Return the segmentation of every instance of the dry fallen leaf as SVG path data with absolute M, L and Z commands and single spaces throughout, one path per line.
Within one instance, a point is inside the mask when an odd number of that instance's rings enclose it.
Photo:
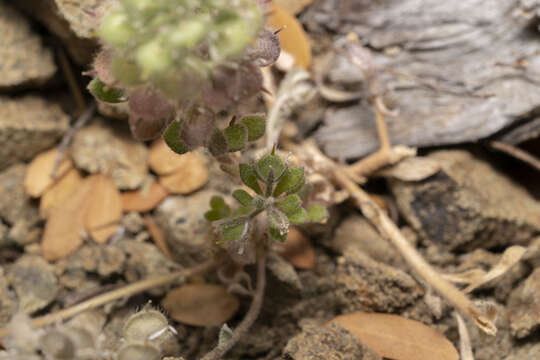
M 61 205 L 51 210 L 45 229 L 42 241 L 42 250 L 44 258 L 50 261 L 54 261 L 64 257 L 70 254 L 78 248 L 83 242 L 83 236 L 85 229 L 84 223 L 89 201 L 93 187 L 92 180 L 87 178 L 71 193 Z
M 275 30 L 282 29 L 280 33 L 280 42 L 282 50 L 292 55 L 295 59 L 297 65 L 307 70 L 311 64 L 311 46 L 307 35 L 298 20 L 290 13 L 275 3 L 270 3 L 270 12 L 268 22 L 270 27 Z
M 205 185 L 208 180 L 208 170 L 203 156 L 195 152 L 190 152 L 185 154 L 176 156 L 182 161 L 182 165 L 171 174 L 160 177 L 160 182 L 167 191 L 172 194 L 188 194 L 193 192 Z
M 161 175 L 166 175 L 170 174 L 184 166 L 184 162 L 181 157 L 181 156 L 171 150 L 167 145 L 163 139 L 159 139 L 154 142 L 149 151 L 148 159 L 150 167 L 156 174 Z
M 273 1 L 291 14 L 296 15 L 302 11 L 305 7 L 312 3 L 312 0 L 275 0 Z
M 344 327 L 360 339 L 363 343 L 383 357 L 398 360 L 458 360 L 459 356 L 457 351 L 449 340 L 445 338 L 443 334 L 417 321 L 411 320 L 393 314 L 368 313 L 358 312 L 340 316 L 332 320 Z
M 443 276 L 448 280 L 457 283 L 464 283 L 469 285 L 462 291 L 468 294 L 480 286 L 502 275 L 509 270 L 512 266 L 518 262 L 525 253 L 527 249 L 525 247 L 517 246 L 511 246 L 504 251 L 498 263 L 487 272 L 481 269 L 473 269 L 457 274 L 449 274 Z
M 153 240 L 156 245 L 168 259 L 173 259 L 169 249 L 163 232 L 148 214 L 144 215 L 144 220 L 150 234 Z
M 85 220 L 86 229 L 94 240 L 99 243 L 103 243 L 116 232 L 122 216 L 122 201 L 120 193 L 111 179 L 101 173 L 90 177 L 92 188 Z
M 31 197 L 38 197 L 42 195 L 44 191 L 50 187 L 64 175 L 73 167 L 72 161 L 64 155 L 56 171 L 55 178 L 51 177 L 59 151 L 56 149 L 52 149 L 36 156 L 29 165 L 26 172 L 24 183 L 25 190 Z
M 273 245 L 273 249 L 286 260 L 295 267 L 301 269 L 310 269 L 314 268 L 316 259 L 314 250 L 308 238 L 301 233 L 296 227 L 290 227 L 287 239 L 284 243 L 275 242 Z
M 185 324 L 197 326 L 215 326 L 220 325 L 229 320 L 235 313 L 239 306 L 239 301 L 235 296 L 227 292 L 223 286 L 211 284 L 188 284 L 172 290 L 168 293 L 161 303 L 163 307 L 174 320 Z
M 130 211 L 143 212 L 149 211 L 155 208 L 160 202 L 166 198 L 168 194 L 165 188 L 154 180 L 149 186 L 134 191 L 124 192 L 121 194 L 123 211 L 128 212 Z
M 55 208 L 63 204 L 71 193 L 80 186 L 83 180 L 79 172 L 76 168 L 72 168 L 56 183 L 44 192 L 40 200 L 40 214 L 42 218 L 47 218 L 51 211 Z
M 377 172 L 375 175 L 387 177 L 392 177 L 404 181 L 421 181 L 437 173 L 440 169 L 440 165 L 436 160 L 423 157 L 408 157 L 394 165 Z

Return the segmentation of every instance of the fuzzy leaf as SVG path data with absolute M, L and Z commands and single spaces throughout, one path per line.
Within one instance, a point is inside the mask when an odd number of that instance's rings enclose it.
M 125 95 L 123 90 L 121 89 L 108 86 L 98 78 L 94 78 L 88 85 L 88 89 L 92 94 L 95 97 L 99 100 L 109 103 L 119 103 L 127 101 L 127 97 Z
M 282 242 L 286 240 L 288 232 L 289 225 L 289 221 L 287 217 L 284 213 L 277 209 L 271 209 L 268 213 L 268 228 L 270 237 L 274 240 Z
M 283 176 L 274 189 L 273 196 L 276 197 L 280 195 L 284 192 L 293 193 L 297 191 L 301 188 L 304 183 L 304 169 L 301 167 L 289 167 Z
M 214 209 L 206 212 L 205 212 L 204 216 L 206 220 L 211 222 L 223 219 L 226 215 L 224 217 L 221 211 Z
M 270 172 L 273 168 L 274 180 L 280 177 L 286 169 L 286 166 L 282 160 L 278 156 L 270 154 L 265 155 L 257 162 L 256 166 L 259 174 L 262 178 L 263 181 L 267 181 Z
M 302 202 L 299 196 L 295 194 L 292 194 L 278 201 L 276 205 L 284 212 L 288 215 L 294 212 L 300 207 Z
M 244 206 L 249 206 L 251 203 L 253 199 L 249 193 L 244 190 L 240 189 L 234 191 L 232 195 L 238 202 Z
M 217 129 L 215 129 L 209 140 L 208 145 L 209 150 L 213 156 L 218 156 L 226 153 L 227 151 L 227 141 L 225 136 L 221 130 Z
M 310 206 L 309 205 L 308 212 L 310 221 L 313 222 L 323 223 L 324 222 L 328 219 L 329 215 L 327 209 L 323 206 L 319 204 L 314 204 Z
M 252 141 L 256 140 L 260 138 L 264 135 L 265 131 L 266 121 L 264 117 L 259 115 L 251 115 L 243 117 L 240 122 L 247 127 L 248 134 L 248 141 Z
M 224 225 L 222 229 L 222 233 L 223 239 L 225 242 L 232 241 L 237 241 L 241 239 L 247 234 L 248 227 L 248 223 L 249 222 L 245 221 L 239 224 L 231 225 Z
M 227 141 L 228 151 L 231 152 L 242 150 L 245 146 L 247 141 L 248 136 L 248 132 L 247 127 L 240 124 L 234 124 L 229 126 L 224 130 L 226 141 Z
M 252 189 L 258 194 L 262 194 L 262 190 L 261 189 L 258 181 L 255 172 L 252 167 L 248 164 L 243 163 L 239 165 L 240 176 L 243 183 Z
M 209 221 L 214 221 L 222 219 L 229 215 L 231 211 L 229 206 L 225 202 L 223 198 L 219 196 L 213 196 L 210 201 L 211 210 L 207 211 L 204 216 Z
M 171 150 L 179 154 L 184 154 L 190 150 L 188 146 L 180 139 L 180 131 L 182 123 L 177 121 L 173 121 L 166 129 L 163 135 L 164 140 Z
M 210 204 L 211 208 L 216 209 L 228 208 L 228 206 L 225 202 L 222 196 L 213 196 L 210 201 Z
M 309 221 L 309 217 L 308 213 L 304 208 L 300 207 L 293 212 L 288 214 L 288 218 L 291 223 L 292 224 L 296 225 L 300 224 L 305 223 Z

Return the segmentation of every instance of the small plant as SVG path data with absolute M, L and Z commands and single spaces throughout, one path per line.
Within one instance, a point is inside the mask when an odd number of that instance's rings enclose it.
M 132 132 L 137 139 L 146 140 L 158 137 L 165 131 L 167 144 L 175 151 L 182 154 L 201 146 L 208 147 L 213 155 L 217 156 L 243 149 L 246 142 L 258 139 L 264 126 L 264 118 L 257 116 L 244 117 L 234 124 L 234 108 L 240 103 L 259 93 L 262 89 L 262 77 L 259 67 L 269 65 L 278 58 L 280 50 L 277 34 L 264 28 L 265 14 L 264 3 L 253 0 L 206 0 L 202 1 L 184 0 L 120 0 L 103 18 L 97 34 L 103 42 L 103 49 L 95 58 L 92 73 L 94 77 L 87 88 L 100 101 L 111 103 L 127 102 L 129 109 L 129 121 Z M 223 130 L 217 127 L 216 113 L 228 110 L 233 116 L 231 124 Z
M 240 205 L 233 210 L 227 205 L 222 197 L 216 196 L 212 198 L 210 203 L 211 209 L 205 213 L 206 220 L 212 221 L 219 235 L 218 243 L 226 247 L 231 257 L 241 263 L 255 263 L 255 243 L 262 232 L 267 235 L 270 240 L 284 242 L 287 238 L 290 225 L 297 225 L 309 222 L 324 222 L 328 216 L 326 208 L 318 204 L 313 204 L 305 208 L 303 206 L 311 189 L 309 185 L 305 183 L 304 168 L 295 166 L 291 167 L 275 154 L 275 148 L 270 154 L 266 154 L 257 161 L 251 164 L 243 163 L 239 164 L 239 172 L 242 182 L 253 191 L 253 195 L 242 189 L 236 190 L 231 194 Z M 258 221 L 259 215 L 263 215 L 262 220 Z

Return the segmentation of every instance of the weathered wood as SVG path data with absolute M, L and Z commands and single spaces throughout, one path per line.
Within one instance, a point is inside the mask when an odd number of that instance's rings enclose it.
M 393 71 L 382 71 L 380 75 L 399 111 L 398 117 L 387 117 L 392 143 L 414 146 L 430 146 L 474 141 L 489 136 L 514 123 L 523 115 L 535 110 L 540 104 L 540 35 L 537 28 L 536 1 L 500 0 L 466 0 L 460 1 L 410 0 L 363 1 L 353 0 L 319 0 L 305 13 L 303 19 L 306 26 L 315 31 L 325 31 L 329 28 L 342 34 L 353 30 L 363 43 L 372 50 L 376 65 Z M 357 105 L 328 112 L 317 134 L 318 140 L 328 155 L 344 158 L 364 156 L 378 147 L 375 120 L 370 107 L 364 101 Z

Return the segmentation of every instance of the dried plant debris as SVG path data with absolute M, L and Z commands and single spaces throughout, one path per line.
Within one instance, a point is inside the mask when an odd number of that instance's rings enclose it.
M 532 235 L 540 230 L 540 203 L 531 197 L 525 189 L 496 170 L 486 161 L 462 150 L 450 150 L 434 152 L 428 157 L 439 162 L 442 169 L 439 173 L 421 182 L 391 181 L 391 188 L 397 199 L 398 206 L 407 220 L 423 238 L 447 249 L 463 249 L 486 248 L 528 243 Z
M 310 240 L 299 230 L 295 227 L 291 227 L 287 236 L 287 240 L 282 243 L 277 242 L 272 244 L 273 250 L 290 263 L 296 268 L 301 269 L 313 269 L 315 266 L 316 258 L 314 250 Z
M 290 339 L 283 351 L 283 355 L 288 359 L 297 360 L 341 359 L 342 360 L 380 360 L 381 357 L 363 343 L 353 334 L 337 323 L 333 323 L 327 326 L 316 325 L 312 324 L 306 325 L 301 333 Z
M 459 355 L 452 343 L 439 332 L 417 321 L 407 319 L 396 315 L 372 313 L 353 313 L 336 317 L 332 322 L 336 322 L 351 332 L 363 342 L 381 356 L 397 360 L 430 360 L 435 358 L 443 360 L 459 360 Z
M 73 163 L 69 157 L 62 156 L 59 164 L 56 164 L 60 156 L 59 150 L 55 149 L 51 149 L 36 156 L 30 163 L 27 169 L 24 182 L 26 193 L 33 197 L 40 197 L 48 189 L 53 186 L 55 182 L 62 178 L 65 174 L 73 168 Z M 56 170 L 53 178 L 53 171 L 56 166 Z
M 30 314 L 45 307 L 55 299 L 59 290 L 58 280 L 54 272 L 54 267 L 45 261 L 42 257 L 33 255 L 23 255 L 12 265 L 7 270 L 7 277 L 10 284 L 14 289 L 18 299 L 18 311 Z
M 2 61 L 0 64 L 0 89 L 15 87 L 40 85 L 53 76 L 56 71 L 52 53 L 49 49 L 43 47 L 40 37 L 32 31 L 28 22 L 19 12 L 14 9 L 6 2 L 0 2 L 0 33 L 3 34 L 0 43 L 0 57 Z
M 29 160 L 39 153 L 49 148 L 67 131 L 69 123 L 68 116 L 61 110 L 59 106 L 33 96 L 26 96 L 19 98 L 14 98 L 0 97 L 0 141 L 3 145 L 0 151 L 0 169 L 3 169 L 10 165 L 18 161 Z
M 81 184 L 83 179 L 80 173 L 76 168 L 72 168 L 54 184 L 44 192 L 40 199 L 40 216 L 43 218 L 47 218 L 52 211 L 63 204 L 74 191 L 78 189 Z
M 133 139 L 128 131 L 103 120 L 94 120 L 91 125 L 83 129 L 75 135 L 71 151 L 72 157 L 76 166 L 91 173 L 102 173 L 108 175 L 119 189 L 135 189 L 142 185 L 147 175 L 148 169 L 147 164 L 148 150 L 143 144 Z
M 157 182 L 152 180 L 150 184 L 144 184 L 140 189 L 126 192 L 122 192 L 121 196 L 122 200 L 122 208 L 124 212 L 135 211 L 140 212 L 144 212 L 152 210 L 160 204 L 168 195 L 168 193 L 164 187 Z
M 389 91 L 400 116 L 387 118 L 391 140 L 396 143 L 412 146 L 425 146 L 460 143 L 484 138 L 520 120 L 520 115 L 526 114 L 537 107 L 540 90 L 536 68 L 540 46 L 535 35 L 537 30 L 530 25 L 537 15 L 525 8 L 524 2 L 516 0 L 497 1 L 489 0 L 447 3 L 443 6 L 436 0 L 409 0 L 388 4 L 358 3 L 354 1 L 326 0 L 312 5 L 302 17 L 308 29 L 325 32 L 329 29 L 345 35 L 352 30 L 371 49 L 375 64 L 380 68 L 381 81 Z M 364 156 L 378 148 L 374 118 L 370 106 L 362 104 L 328 114 L 324 125 L 318 132 L 318 138 L 326 153 L 332 156 L 348 158 Z M 488 14 L 485 8 L 493 8 Z
M 540 292 L 540 269 L 537 268 L 519 287 L 512 292 L 508 301 L 508 309 L 510 318 L 511 330 L 513 336 L 517 338 L 524 338 L 540 327 L 540 300 L 538 295 Z

